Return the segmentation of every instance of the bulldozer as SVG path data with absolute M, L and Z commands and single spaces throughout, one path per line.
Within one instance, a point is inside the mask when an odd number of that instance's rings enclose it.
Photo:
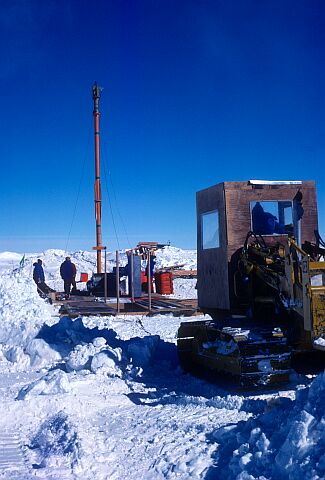
M 316 186 L 314 181 L 274 181 L 250 180 L 245 182 L 224 182 L 213 186 L 197 193 L 197 244 L 198 278 L 197 285 L 199 310 L 210 316 L 209 320 L 182 322 L 177 334 L 177 347 L 180 363 L 184 370 L 197 372 L 210 371 L 230 377 L 242 387 L 253 386 L 263 386 L 288 382 L 299 357 L 308 369 L 308 362 L 316 352 L 325 352 L 325 245 L 318 232 Z

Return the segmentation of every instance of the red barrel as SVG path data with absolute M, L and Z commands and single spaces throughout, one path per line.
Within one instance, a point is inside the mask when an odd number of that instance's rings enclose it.
M 81 273 L 80 276 L 80 282 L 87 282 L 88 280 L 88 273 Z
M 165 295 L 169 295 L 173 293 L 173 287 L 172 272 L 156 272 L 155 275 L 156 293 L 162 294 Z
M 146 272 L 147 271 L 141 271 L 141 288 L 143 292 L 148 293 L 148 278 Z M 151 278 L 151 292 L 153 292 L 153 278 Z

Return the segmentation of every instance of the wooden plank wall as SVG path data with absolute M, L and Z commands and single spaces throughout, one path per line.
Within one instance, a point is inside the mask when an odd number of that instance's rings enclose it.
M 228 276 L 227 251 L 227 231 L 225 211 L 224 192 L 223 184 L 219 184 L 197 193 L 197 249 L 198 271 L 198 279 L 197 283 L 198 289 L 198 304 L 201 309 L 219 308 L 220 309 L 229 309 Z M 201 227 L 201 214 L 216 210 L 218 210 L 219 216 L 219 237 L 220 247 L 210 249 L 202 250 Z
M 315 241 L 314 230 L 318 228 L 316 194 L 315 181 L 305 181 L 300 185 L 269 185 L 257 186 L 248 184 L 248 182 L 224 182 L 228 238 L 228 260 L 230 260 L 234 252 L 243 245 L 248 231 L 251 230 L 251 223 L 250 202 L 255 201 L 280 200 L 292 200 L 300 189 L 303 196 L 302 202 L 304 210 L 304 214 L 301 221 L 302 242 L 306 240 Z M 271 243 L 278 241 L 285 240 L 286 236 L 277 235 L 264 237 Z

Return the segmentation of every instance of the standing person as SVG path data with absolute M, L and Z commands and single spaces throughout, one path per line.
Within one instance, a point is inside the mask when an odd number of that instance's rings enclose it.
M 37 286 L 39 295 L 40 294 L 46 294 L 53 291 L 45 282 L 45 277 L 41 259 L 39 259 L 32 265 L 34 266 L 33 275 L 33 279 Z
M 70 294 L 71 284 L 73 288 L 73 290 L 71 291 L 76 291 L 76 283 L 75 279 L 76 275 L 76 268 L 75 264 L 71 262 L 71 258 L 70 257 L 66 257 L 65 261 L 61 264 L 60 269 L 61 278 L 63 279 L 64 283 L 64 291 L 67 296 L 71 295 Z
M 42 261 L 43 260 L 39 259 L 33 264 L 34 268 L 33 273 L 33 278 L 34 282 L 38 285 L 41 283 L 45 282 L 45 278 L 44 271 L 42 265 Z

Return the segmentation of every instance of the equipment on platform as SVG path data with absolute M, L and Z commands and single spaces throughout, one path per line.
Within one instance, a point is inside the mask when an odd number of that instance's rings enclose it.
M 277 182 L 250 181 L 246 182 L 224 182 L 197 193 L 198 259 L 198 302 L 200 310 L 211 315 L 213 320 L 182 323 L 179 329 L 177 342 L 180 362 L 187 371 L 193 368 L 208 369 L 236 377 L 241 385 L 266 385 L 270 383 L 288 381 L 293 361 L 298 355 L 325 349 L 325 278 L 324 245 L 318 233 L 317 210 L 315 182 L 311 181 Z

